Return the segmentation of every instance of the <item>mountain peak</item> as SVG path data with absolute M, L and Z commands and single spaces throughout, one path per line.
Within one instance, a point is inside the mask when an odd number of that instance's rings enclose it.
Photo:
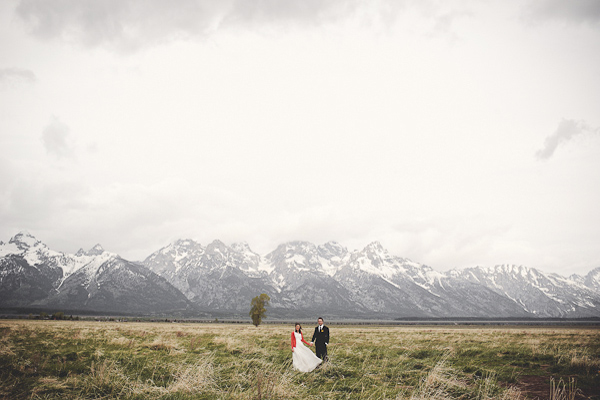
M 596 268 L 591 271 L 584 277 L 586 286 L 587 286 L 593 289 L 600 290 L 600 267 L 599 267 L 597 268 Z
M 376 241 L 369 243 L 366 248 L 368 249 L 379 250 L 383 250 L 383 247 L 380 242 L 376 240 Z
M 305 241 L 291 241 L 279 244 L 276 249 L 272 251 L 268 257 L 277 254 L 281 254 L 296 253 L 305 254 L 316 248 L 315 244 Z
M 320 246 L 318 247 L 321 247 L 333 249 L 341 249 L 345 250 L 347 249 L 338 242 L 334 241 L 329 241 Z
M 319 255 L 327 259 L 331 259 L 333 257 L 342 257 L 348 253 L 348 249 L 343 246 L 337 242 L 333 241 L 330 241 L 322 245 L 318 246 Z
M 191 239 L 177 239 L 173 244 L 174 246 L 181 247 L 186 247 L 192 245 L 197 245 L 198 243 Z
M 28 232 L 26 231 L 21 231 L 10 239 L 9 243 L 15 244 L 20 250 L 26 250 L 30 248 L 35 246 L 41 242 Z
M 204 250 L 201 244 L 191 239 L 177 239 L 159 250 L 154 254 L 161 254 L 165 255 L 170 253 L 174 251 L 177 253 L 185 254 L 191 251 L 194 252 L 200 250 Z
M 248 243 L 244 241 L 240 242 L 232 243 L 230 247 L 234 250 L 241 253 L 248 253 L 246 252 L 254 253 L 251 249 Z
M 295 240 L 297 241 L 292 241 L 288 242 L 285 244 L 286 250 L 290 250 L 307 252 L 316 249 L 316 246 L 312 243 L 307 241 Z
M 384 248 L 379 241 L 374 241 L 367 245 L 364 250 L 368 252 L 374 252 L 378 253 L 385 252 L 385 250 Z
M 104 253 L 104 249 L 103 248 L 100 244 L 96 244 L 95 246 L 88 251 L 87 250 L 86 255 L 91 256 L 100 255 Z
M 523 277 L 539 275 L 539 272 L 533 268 L 521 265 L 509 264 L 504 264 L 500 265 L 497 265 L 487 270 L 496 273 L 501 273 L 512 274 L 516 276 L 521 276 Z
M 222 252 L 226 251 L 227 247 L 223 242 L 217 239 L 216 239 L 207 245 L 207 250 L 208 252 L 212 252 L 217 251 Z

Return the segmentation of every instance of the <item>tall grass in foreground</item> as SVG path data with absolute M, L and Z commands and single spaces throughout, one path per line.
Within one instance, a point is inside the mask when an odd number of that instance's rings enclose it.
M 535 397 L 523 389 L 520 381 L 531 376 L 547 376 L 545 392 L 551 399 L 570 400 L 583 393 L 593 394 L 594 388 L 600 388 L 600 330 L 590 329 L 399 327 L 331 327 L 330 361 L 308 375 L 292 369 L 289 337 L 292 327 L 211 324 L 118 323 L 57 321 L 1 321 L 0 326 L 0 399 L 335 399 L 395 399 L 402 400 L 489 399 L 522 400 Z
M 577 396 L 580 392 L 580 390 L 576 388 L 575 379 L 571 377 L 566 384 L 562 379 L 557 382 L 554 378 L 550 378 L 550 387 L 549 400 L 575 400 Z

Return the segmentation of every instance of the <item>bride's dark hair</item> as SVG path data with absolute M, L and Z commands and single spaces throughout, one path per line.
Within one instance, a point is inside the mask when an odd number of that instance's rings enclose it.
M 300 323 L 295 323 L 295 332 L 302 333 L 302 328 Z M 300 327 L 299 331 L 296 330 L 296 326 L 300 326 Z

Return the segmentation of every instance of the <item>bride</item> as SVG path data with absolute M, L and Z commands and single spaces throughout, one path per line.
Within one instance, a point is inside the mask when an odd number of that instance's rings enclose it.
M 302 372 L 309 372 L 315 369 L 322 361 L 320 358 L 316 357 L 312 351 L 301 343 L 302 342 L 309 346 L 313 345 L 304 340 L 302 333 L 302 329 L 300 324 L 296 322 L 294 332 L 292 332 L 291 339 L 291 344 L 293 355 L 293 367 Z

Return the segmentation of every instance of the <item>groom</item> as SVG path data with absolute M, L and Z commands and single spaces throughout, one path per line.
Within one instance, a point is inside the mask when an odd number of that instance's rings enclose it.
M 329 340 L 329 331 L 328 327 L 324 326 L 324 322 L 322 317 L 318 317 L 318 325 L 315 329 L 312 339 L 312 343 L 315 343 L 316 351 L 316 356 L 326 361 L 328 360 L 327 353 L 327 347 Z

